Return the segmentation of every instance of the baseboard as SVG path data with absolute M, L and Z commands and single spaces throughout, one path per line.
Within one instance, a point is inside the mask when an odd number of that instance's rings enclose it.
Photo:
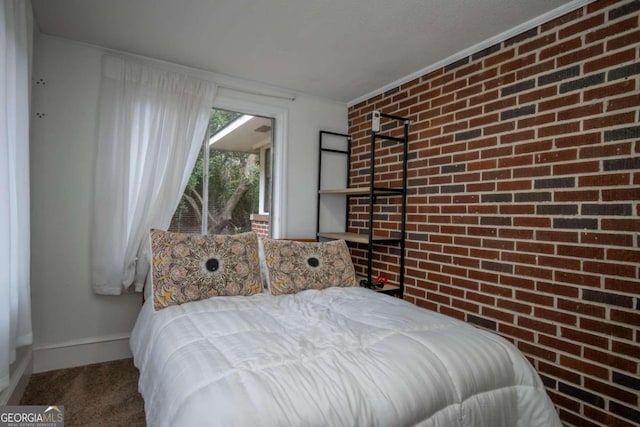
M 90 338 L 34 347 L 33 354 L 33 373 L 39 373 L 58 369 L 62 369 L 127 358 L 132 357 L 129 345 L 129 334 L 114 335 Z
M 0 393 L 0 406 L 9 405 L 18 405 L 21 399 L 33 371 L 33 354 L 31 346 L 26 346 L 17 349 L 16 357 L 16 361 L 12 364 L 10 374 L 11 381 L 9 387 Z

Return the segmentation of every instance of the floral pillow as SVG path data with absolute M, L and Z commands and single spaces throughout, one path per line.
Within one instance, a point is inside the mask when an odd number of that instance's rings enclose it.
M 342 287 L 357 286 L 355 273 L 348 247 L 343 240 L 316 243 L 312 242 L 301 242 L 282 240 L 263 239 L 264 254 L 270 291 L 273 295 L 292 294 L 308 289 L 322 289 L 330 287 Z
M 262 291 L 257 235 L 253 232 L 234 235 L 205 235 L 178 233 L 156 230 L 151 230 L 150 234 L 152 258 L 151 269 L 153 308 L 157 310 L 170 306 L 217 296 L 253 295 Z

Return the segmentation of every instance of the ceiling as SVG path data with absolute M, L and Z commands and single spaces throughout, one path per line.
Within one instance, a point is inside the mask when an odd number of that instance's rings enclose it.
M 572 2 L 566 0 L 311 0 L 32 0 L 35 19 L 42 33 L 57 36 L 272 85 L 292 91 L 344 102 L 349 102 L 552 10 Z
M 268 118 L 248 115 L 243 115 L 227 125 L 212 136 L 209 142 L 210 148 L 225 151 L 256 153 L 258 149 L 271 143 L 272 129 L 272 119 Z

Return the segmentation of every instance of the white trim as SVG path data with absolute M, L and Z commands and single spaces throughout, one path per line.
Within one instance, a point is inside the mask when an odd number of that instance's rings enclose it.
M 11 368 L 10 378 L 11 378 L 9 386 L 0 393 L 0 406 L 11 405 L 18 405 L 21 399 L 25 389 L 33 372 L 33 355 L 31 346 L 17 348 L 16 360 Z
M 283 236 L 286 219 L 287 193 L 286 188 L 288 141 L 288 108 L 265 104 L 247 100 L 241 100 L 223 96 L 218 94 L 214 101 L 214 107 L 253 115 L 269 117 L 275 119 L 272 147 L 273 164 L 272 177 L 273 181 L 272 204 L 272 210 L 270 217 L 271 234 L 273 238 L 279 238 Z
M 210 147 L 225 136 L 229 134 L 253 118 L 255 116 L 244 114 L 236 119 L 228 125 L 224 126 L 222 130 L 213 135 L 209 140 L 209 147 Z
M 129 334 L 115 334 L 111 335 L 98 337 L 92 337 L 53 344 L 34 346 L 33 351 L 33 372 L 36 373 L 59 369 L 68 368 L 133 357 L 129 345 Z
M 580 8 L 597 0 L 574 0 L 510 29 L 441 60 L 372 91 L 366 94 L 347 102 L 347 106 L 350 107 L 361 102 L 374 97 L 387 91 L 459 60 L 520 34 L 567 13 Z

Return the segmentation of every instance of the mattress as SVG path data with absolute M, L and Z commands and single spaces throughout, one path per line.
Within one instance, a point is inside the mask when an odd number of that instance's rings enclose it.
M 218 297 L 171 307 L 154 312 L 148 300 L 144 305 L 132 333 L 130 342 L 135 364 L 140 371 L 139 388 L 145 402 L 146 419 L 149 426 L 448 426 L 496 427 L 500 426 L 545 427 L 561 425 L 554 408 L 535 370 L 514 346 L 499 336 L 437 313 L 420 308 L 402 300 L 361 288 L 331 288 L 320 291 L 310 290 L 293 295 L 275 296 L 260 294 L 248 297 Z

